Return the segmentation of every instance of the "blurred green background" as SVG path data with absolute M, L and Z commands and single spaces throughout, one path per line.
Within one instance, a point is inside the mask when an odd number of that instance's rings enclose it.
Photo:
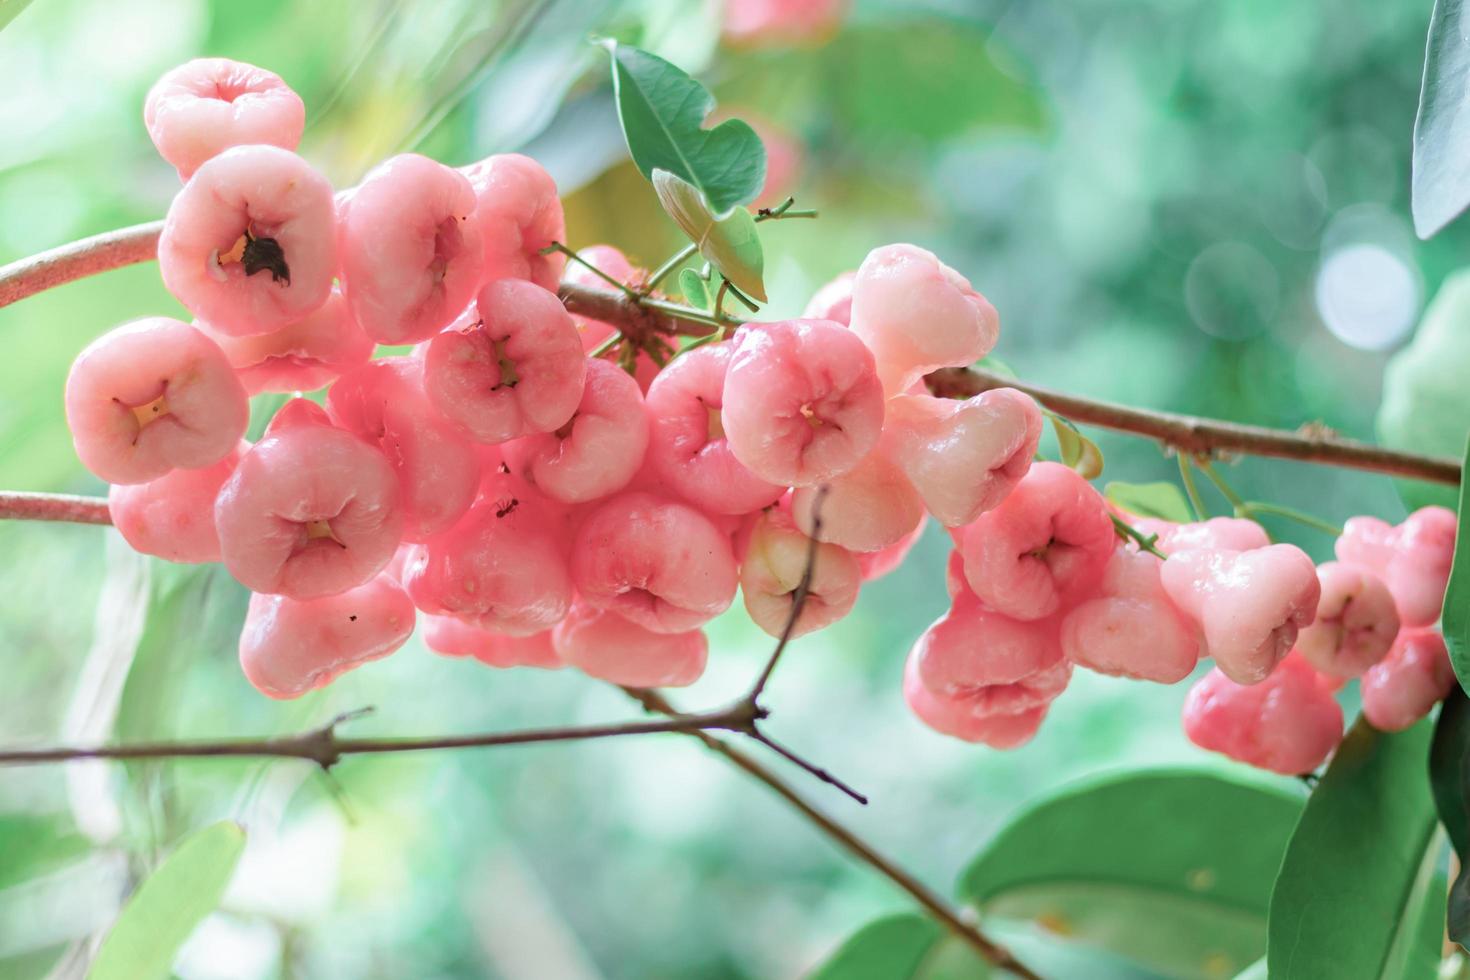
M 819 49 L 733 50 L 720 42 L 720 5 L 693 0 L 522 2 L 35 0 L 0 37 L 0 262 L 164 212 L 178 180 L 150 147 L 140 119 L 144 92 L 165 69 L 197 55 L 227 55 L 275 69 L 305 97 L 310 121 L 302 151 L 343 187 L 388 153 L 415 148 L 455 165 L 511 149 L 536 155 L 559 179 L 573 245 L 612 242 L 653 266 L 680 241 L 625 155 L 595 34 L 611 34 L 659 53 L 708 81 L 725 112 L 750 117 L 799 150 L 799 172 L 782 188 L 823 218 L 768 227 L 764 235 L 773 314 L 796 313 L 816 287 L 886 241 L 921 243 L 970 277 L 1003 313 L 999 356 L 1029 379 L 1091 395 L 1284 427 L 1318 419 L 1346 434 L 1371 439 L 1386 354 L 1406 341 L 1425 302 L 1470 246 L 1463 222 L 1426 244 L 1411 236 L 1407 163 L 1430 3 L 1297 5 L 1260 0 L 854 2 L 838 35 Z M 903 895 L 835 848 L 766 791 L 681 737 L 347 761 L 330 784 L 301 764 L 206 761 L 0 771 L 0 976 L 71 975 L 132 885 L 189 829 L 229 816 L 248 826 L 250 846 L 223 908 L 196 933 L 176 967 L 179 977 L 792 977 L 871 916 L 908 907 Z M 233 649 L 244 596 L 224 575 L 142 561 L 97 527 L 0 525 L 0 741 L 10 744 L 291 732 L 365 703 L 379 707 L 351 733 L 420 734 L 625 719 L 636 711 L 618 692 L 574 673 L 500 672 L 408 648 L 294 704 L 271 703 L 245 685 Z M 1142 763 L 1206 761 L 1177 730 L 1183 692 L 1078 674 L 1034 743 L 1010 754 L 954 743 L 924 729 L 904 709 L 898 687 L 908 645 L 944 607 L 945 537 L 932 527 L 903 570 L 869 587 L 847 621 L 797 643 L 769 688 L 770 730 L 872 795 L 866 809 L 808 780 L 803 790 L 946 895 L 963 862 L 1032 795 L 1081 774 Z M 69 361 L 89 339 L 131 316 L 178 311 L 150 264 L 84 281 L 0 310 L 0 487 L 99 493 L 70 450 L 60 396 Z M 1396 521 L 1404 511 L 1388 479 L 1251 460 L 1227 471 L 1245 493 L 1337 519 L 1368 511 Z M 742 691 L 771 645 L 735 611 L 713 626 L 710 671 L 679 704 L 714 705 Z M 1175 465 L 1144 441 L 1097 433 L 1111 479 L 1169 479 Z M 1327 539 L 1286 526 L 1276 530 L 1323 558 Z

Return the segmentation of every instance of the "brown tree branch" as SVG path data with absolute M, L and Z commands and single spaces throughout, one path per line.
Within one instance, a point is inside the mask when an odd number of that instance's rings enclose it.
M 1459 483 L 1460 465 L 1455 459 L 1396 451 L 1311 430 L 1291 432 L 1137 408 L 1071 395 L 980 370 L 959 368 L 937 371 L 927 379 L 932 392 L 946 397 L 967 397 L 990 388 L 1008 386 L 1026 392 L 1047 407 L 1075 421 L 1152 438 L 1189 454 L 1244 453 L 1357 469 L 1450 484 Z M 84 239 L 0 267 L 0 308 L 63 283 L 154 258 L 162 221 L 125 228 Z M 559 293 L 570 311 L 615 324 L 636 343 L 650 334 L 705 336 L 715 329 L 707 322 L 708 314 L 651 297 L 638 300 L 616 291 L 564 283 Z
M 61 494 L 21 492 L 0 492 L 0 520 L 52 521 L 104 525 L 112 523 L 107 498 L 101 497 Z
M 894 883 L 958 938 L 972 948 L 989 963 L 1026 980 L 1040 980 L 1039 976 L 1016 959 L 1007 949 L 988 937 L 979 926 L 965 921 L 945 900 L 908 872 L 880 853 L 854 832 L 813 806 L 788 783 L 748 754 L 725 740 L 701 730 L 688 733 L 736 766 L 767 786 L 826 835 Z M 651 712 L 674 717 L 683 716 L 658 690 L 624 688 L 625 692 Z

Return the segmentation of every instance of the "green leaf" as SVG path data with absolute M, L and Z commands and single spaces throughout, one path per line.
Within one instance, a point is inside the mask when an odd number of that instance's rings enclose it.
M 169 977 L 177 952 L 202 920 L 218 906 L 244 849 L 246 837 L 242 827 L 231 821 L 223 821 L 202 829 L 187 837 L 134 892 L 102 943 L 88 973 L 89 980 L 151 980 Z
M 1310 798 L 1287 849 L 1271 899 L 1268 956 L 1271 980 L 1332 977 L 1336 980 L 1433 978 L 1438 949 L 1422 950 L 1424 903 L 1433 901 L 1437 849 L 1430 846 L 1437 822 L 1425 772 L 1431 732 L 1428 720 L 1400 733 L 1382 733 L 1361 719 L 1350 730 Z
M 1016 816 L 963 873 L 960 894 L 987 916 L 1025 917 L 1081 942 L 1095 944 L 1172 977 L 1227 977 L 1260 957 L 1266 948 L 1268 899 L 1278 865 L 1303 803 L 1299 799 L 1272 787 L 1202 770 L 1164 769 L 1113 776 L 1065 789 Z
M 1455 688 L 1444 701 L 1434 727 L 1429 759 L 1431 789 L 1439 818 L 1456 852 L 1463 859 L 1470 854 L 1470 807 L 1467 803 L 1466 760 L 1467 750 L 1470 746 L 1470 701 L 1462 690 Z
M 1441 630 L 1457 677 L 1463 690 L 1470 691 L 1470 543 L 1464 531 L 1463 521 L 1457 529 L 1451 572 L 1446 587 L 1441 623 Z M 1470 503 L 1470 479 L 1462 479 L 1459 491 L 1459 514 L 1470 514 L 1465 504 Z M 1465 451 L 1466 465 L 1470 463 L 1470 443 Z
M 1103 458 L 1101 452 L 1091 440 L 1081 434 L 1075 424 L 1059 415 L 1048 411 L 1057 437 L 1061 455 L 1061 461 L 1067 466 L 1075 470 L 1086 479 L 1094 479 L 1103 472 Z
M 895 915 L 877 920 L 865 926 L 851 937 L 826 961 L 808 975 L 808 980 L 909 980 L 922 976 L 921 971 L 929 954 L 939 945 L 945 934 L 943 927 L 925 916 L 909 913 Z
M 1385 371 L 1383 396 L 1376 423 L 1382 441 L 1394 449 L 1461 458 L 1470 432 L 1470 388 L 1463 380 L 1470 375 L 1470 269 L 1447 277 L 1426 310 L 1412 342 L 1391 358 Z M 1453 487 L 1409 481 L 1398 481 L 1399 491 L 1411 509 L 1431 504 L 1455 507 L 1457 495 Z
M 1188 523 L 1193 519 L 1187 500 L 1177 486 L 1169 482 L 1157 482 L 1138 484 L 1113 481 L 1105 485 L 1104 494 L 1109 501 L 1130 513 L 1143 517 L 1158 518 L 1178 523 Z
M 714 107 L 714 98 L 703 86 L 672 64 L 644 51 L 609 40 L 602 42 L 611 54 L 614 92 L 622 128 L 633 162 L 650 181 L 656 169 L 666 170 L 695 187 L 702 194 L 710 210 L 719 216 L 756 198 L 766 178 L 766 151 L 754 130 L 743 121 L 730 119 L 707 131 L 701 125 Z
M 0 30 L 2 30 L 19 15 L 22 11 L 28 7 L 32 0 L 0 0 Z
M 701 310 L 711 310 L 712 303 L 707 280 L 701 276 L 697 270 L 690 268 L 681 269 L 678 279 L 680 291 L 688 305 Z
M 763 302 L 767 299 L 763 283 L 763 253 L 757 226 L 752 215 L 746 210 L 738 208 L 719 220 L 708 209 L 696 188 L 667 170 L 654 170 L 652 181 L 661 205 L 697 247 L 701 255 L 722 275 L 745 294 Z
M 1266 959 L 1263 957 L 1236 975 L 1233 980 L 1268 980 L 1268 976 Z
M 1464 165 L 1470 154 L 1470 120 L 1463 111 L 1470 94 L 1470 24 L 1466 23 L 1463 0 L 1436 0 L 1430 23 L 1419 106 L 1413 133 L 1411 197 L 1415 230 L 1421 238 L 1429 238 L 1459 215 L 1470 203 L 1470 172 Z

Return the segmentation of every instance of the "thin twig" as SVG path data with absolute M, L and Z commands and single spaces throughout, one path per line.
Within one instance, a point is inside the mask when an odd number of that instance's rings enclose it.
M 1168 556 L 1157 547 L 1158 534 L 1145 535 L 1110 511 L 1109 514 L 1117 534 L 1124 539 L 1133 541 L 1140 550 L 1150 553 L 1162 559 Z
M 102 525 L 111 524 L 107 498 L 75 495 L 22 492 L 0 492 L 0 520 L 52 521 Z
M 698 245 L 694 243 L 688 243 L 651 273 L 639 292 L 640 296 L 647 296 L 674 270 L 695 254 L 698 250 Z
M 792 605 L 775 648 L 746 696 L 746 701 L 753 706 L 757 703 L 791 638 L 809 594 L 816 563 L 822 525 L 820 511 L 828 491 L 824 484 L 814 494 L 811 510 L 811 530 L 808 545 L 807 559 L 802 576 L 794 592 Z
M 749 733 L 751 738 L 767 747 L 821 781 L 833 786 L 863 805 L 868 805 L 869 798 L 835 776 L 828 770 L 809 761 L 772 739 L 756 727 Z
M 1194 478 L 1192 468 L 1188 456 L 1182 453 L 1176 453 L 1181 479 L 1195 521 L 1202 522 L 1208 518 L 1208 511 L 1203 502 Z
M 569 260 L 578 264 L 629 297 L 637 298 L 641 294 L 631 287 L 610 275 L 585 259 L 575 250 L 558 241 L 553 242 L 539 251 L 543 255 L 558 253 L 564 254 Z

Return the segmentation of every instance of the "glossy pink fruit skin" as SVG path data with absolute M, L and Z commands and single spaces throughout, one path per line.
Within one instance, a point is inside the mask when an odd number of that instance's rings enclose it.
M 420 610 L 436 615 L 454 615 L 478 627 L 513 636 L 526 636 L 549 629 L 565 616 L 574 594 L 559 535 L 538 492 L 517 477 L 499 472 L 488 474 L 480 496 L 460 523 L 418 547 L 411 555 L 404 570 L 404 585 Z
M 478 293 L 473 319 L 462 318 L 448 329 L 435 335 L 423 349 L 423 368 L 426 387 L 436 408 L 479 442 L 497 444 L 529 434 L 554 431 L 567 423 L 581 402 L 587 363 L 573 322 L 555 294 L 526 281 L 510 279 L 491 282 Z
M 736 347 L 729 341 L 704 346 L 680 355 L 661 372 L 647 391 L 646 406 L 651 427 L 648 460 L 653 471 L 671 490 L 702 509 L 719 514 L 747 514 L 774 503 L 787 490 L 784 486 L 758 477 L 737 460 L 730 447 L 723 423 L 726 375 Z
M 913 547 L 921 537 L 927 523 L 927 516 L 907 535 L 894 544 L 879 551 L 855 553 L 864 582 L 871 582 L 883 577 L 900 567 Z
M 1317 568 L 1321 591 L 1314 621 L 1300 630 L 1296 643 L 1297 650 L 1320 673 L 1345 678 L 1358 676 L 1386 656 L 1399 632 L 1400 620 L 1392 595 L 1377 575 L 1343 563 L 1327 562 Z
M 1356 517 L 1349 519 L 1336 543 L 1336 552 L 1339 560 L 1378 574 L 1384 581 L 1396 601 L 1403 624 L 1414 628 L 1432 625 L 1439 619 L 1453 555 L 1457 523 L 1454 512 L 1442 507 L 1425 507 L 1411 514 L 1402 524 L 1394 527 L 1374 517 Z
M 1032 465 L 1015 490 L 998 505 L 958 531 L 966 578 L 973 592 L 992 609 L 1019 619 L 1039 619 L 1053 614 L 1095 588 L 1114 549 L 1116 536 L 1102 496 L 1074 471 L 1058 463 L 1042 462 Z
M 234 145 L 269 144 L 288 150 L 296 149 L 304 129 L 305 109 L 301 98 L 275 73 L 246 63 L 220 58 L 194 59 L 165 73 L 151 88 L 144 102 L 144 123 L 159 154 L 177 169 L 182 180 L 186 180 L 206 161 Z
M 399 481 L 405 540 L 423 541 L 449 528 L 464 515 L 474 501 L 480 482 L 480 460 L 471 443 L 434 411 L 424 393 L 419 363 L 407 356 L 376 359 L 343 376 L 328 391 L 327 408 L 333 422 L 377 447 L 391 464 Z
M 195 324 L 220 346 L 249 394 L 268 392 L 285 393 L 313 391 L 327 385 L 341 375 L 367 362 L 373 355 L 375 344 L 352 319 L 340 291 L 334 289 L 324 305 L 303 318 L 269 333 L 246 336 L 235 336 L 214 329 L 201 320 Z
M 966 700 L 972 711 L 982 714 L 1015 714 L 1045 705 L 1061 693 L 1070 679 L 1072 667 L 1062 654 L 1055 620 L 1019 621 L 962 598 L 922 634 L 910 654 L 922 684 L 938 697 Z
M 553 241 L 565 242 L 566 234 L 562 205 L 553 179 L 535 160 L 519 154 L 497 154 L 461 169 L 473 188 L 476 199 L 476 217 L 484 244 L 483 281 L 511 278 L 526 280 L 555 293 L 567 259 L 562 253 L 540 254 Z
M 999 318 L 993 307 L 965 278 L 938 260 L 934 254 L 912 245 L 895 244 L 873 250 L 858 269 L 853 288 L 851 330 L 873 351 L 885 393 L 891 397 L 902 393 L 932 370 L 948 366 L 967 366 L 987 355 L 999 337 Z
M 613 612 L 579 601 L 552 631 L 553 646 L 562 660 L 590 676 L 616 684 L 637 688 L 686 686 L 697 681 L 705 669 L 708 653 L 707 639 L 700 629 L 674 633 L 654 632 Z
M 851 470 L 825 484 L 825 490 L 808 487 L 797 488 L 791 496 L 791 509 L 796 525 L 805 534 L 812 535 L 814 515 L 821 520 L 820 539 L 856 552 L 875 552 L 891 547 L 909 537 L 925 518 L 923 501 L 900 467 L 880 452 L 874 451 L 866 456 Z M 819 513 L 813 513 L 820 497 Z
M 1322 764 L 1342 739 L 1343 713 L 1331 694 L 1316 679 L 1306 661 L 1289 658 L 1265 680 L 1245 687 L 1231 680 L 1216 668 L 1191 688 L 1182 711 L 1185 735 L 1196 745 L 1258 768 L 1286 775 L 1307 774 Z
M 877 445 L 884 418 L 884 401 L 871 354 L 851 332 L 829 320 L 791 320 L 743 328 L 725 378 L 722 417 L 731 453 L 753 474 L 772 483 L 797 486 L 817 485 L 849 471 Z
M 406 153 L 389 159 L 371 171 L 340 208 L 338 235 L 342 286 L 351 312 L 366 333 L 381 344 L 402 344 L 423 341 L 450 323 L 465 308 L 481 281 L 484 250 L 480 223 L 473 220 L 477 202 L 469 181 L 460 173 L 422 156 Z
M 1264 548 L 1270 544 L 1270 540 L 1261 525 L 1252 520 L 1236 518 L 1216 517 L 1204 521 L 1164 527 L 1156 532 L 1148 531 L 1144 533 L 1159 533 L 1157 547 L 1168 555 L 1178 551 L 1205 549 L 1248 551 Z M 1135 521 L 1135 526 L 1142 530 L 1143 526 Z
M 234 452 L 219 462 L 201 469 L 179 469 L 142 485 L 111 485 L 108 496 L 109 512 L 114 525 L 134 550 L 178 563 L 205 563 L 221 561 L 219 540 L 214 523 L 214 505 L 220 489 L 233 472 L 242 453 L 249 450 L 249 444 L 242 441 Z
M 846 326 L 850 326 L 852 303 L 853 287 L 856 277 L 856 270 L 841 273 L 836 278 L 825 284 L 815 292 L 802 313 L 803 317 L 829 320 Z
M 302 158 L 287 150 L 267 145 L 248 145 L 227 150 L 201 166 L 174 199 L 168 211 L 158 245 L 159 268 L 166 288 L 188 309 L 218 332 L 241 336 L 274 331 L 313 312 L 327 301 L 337 269 L 336 221 L 331 184 Z M 247 275 L 245 262 L 228 258 L 247 232 L 254 238 L 274 240 L 285 268 L 259 267 Z
M 1044 425 L 1040 410 L 1030 397 L 1009 388 L 991 390 L 964 401 L 936 398 L 926 394 L 897 396 L 889 401 L 880 450 L 907 474 L 931 514 L 948 527 L 969 524 L 1004 500 L 1031 468 Z
M 578 594 L 590 604 L 613 611 L 648 630 L 661 633 L 680 633 L 695 629 L 729 607 L 737 587 L 738 573 L 729 538 L 698 510 L 686 504 L 644 492 L 625 492 L 603 503 L 587 517 L 577 533 L 571 556 L 572 575 Z
M 1097 596 L 1087 599 L 1065 614 L 1061 627 L 1062 650 L 1072 662 L 1100 673 L 1172 685 L 1190 675 L 1204 652 L 1199 627 L 1176 609 L 1161 585 L 1161 560 L 1154 555 L 1120 545 L 1116 548 L 1104 572 Z
M 553 649 L 550 630 L 519 637 L 492 632 L 451 616 L 424 616 L 423 636 L 425 646 L 439 654 L 456 657 L 470 657 L 489 666 L 502 669 L 523 666 L 545 669 L 559 669 L 564 665 Z
M 1163 564 L 1160 580 L 1175 606 L 1202 627 L 1209 654 L 1215 658 L 1218 668 L 1236 684 L 1251 685 L 1265 680 L 1296 642 L 1299 630 L 1314 621 L 1321 590 L 1312 560 L 1294 546 L 1278 544 L 1247 552 L 1205 549 L 1175 552 Z
M 278 595 L 253 594 L 239 643 L 240 663 L 248 681 L 258 690 L 272 698 L 290 699 L 324 686 L 347 671 L 396 651 L 411 636 L 416 612 L 404 591 L 390 579 L 381 575 L 362 585 L 335 595 L 302 601 Z
M 1388 655 L 1364 674 L 1361 681 L 1363 713 L 1375 727 L 1387 731 L 1399 731 L 1409 727 L 1429 713 L 1437 703 L 1445 698 L 1455 686 L 1455 675 L 1441 634 L 1436 629 L 1406 629 L 1400 633 Z
M 781 637 L 790 620 L 796 593 L 810 563 L 813 571 L 806 598 L 789 634 L 792 638 L 824 628 L 849 614 L 857 600 L 862 579 L 860 566 L 852 553 L 834 544 L 819 543 L 813 553 L 810 538 L 792 525 L 787 515 L 774 509 L 757 520 L 740 565 L 740 591 L 748 614 L 754 623 L 771 637 Z
M 317 411 L 285 412 L 288 424 L 268 429 L 263 439 L 244 455 L 215 500 L 215 519 L 224 563 L 233 576 L 252 591 L 308 599 L 341 593 L 367 582 L 388 564 L 401 540 L 403 520 L 398 483 L 390 463 L 376 449 L 349 432 L 329 425 Z M 312 537 L 313 529 L 331 531 L 330 536 Z
M 67 379 L 65 393 L 66 416 L 78 457 L 91 472 L 113 484 L 135 484 L 149 482 L 176 468 L 196 469 L 210 466 L 230 455 L 246 431 L 250 413 L 246 394 L 220 348 L 194 327 L 169 318 L 154 317 L 123 324 L 94 341 L 75 359 Z M 151 420 L 143 424 L 134 409 L 143 410 Z M 161 398 L 156 415 L 149 409 Z
M 912 655 L 906 662 L 903 686 L 905 701 L 921 722 L 937 732 L 969 742 L 985 744 L 992 748 L 1005 750 L 1020 747 L 1033 738 L 1049 710 L 1050 702 L 1012 714 L 995 714 L 977 711 L 973 702 L 964 698 L 948 698 L 936 694 L 925 686 L 919 678 L 917 660 Z
M 567 503 L 584 503 L 605 497 L 626 487 L 643 465 L 649 440 L 649 424 L 641 392 L 633 378 L 616 365 L 598 360 L 586 361 L 586 379 L 581 402 L 567 423 L 556 431 L 530 435 L 503 445 L 507 458 L 516 457 L 511 467 L 529 473 L 533 483 L 552 498 Z

